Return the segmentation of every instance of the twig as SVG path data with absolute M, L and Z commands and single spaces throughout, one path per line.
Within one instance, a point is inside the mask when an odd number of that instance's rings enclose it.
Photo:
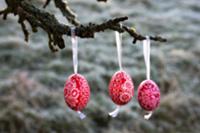
M 54 2 L 57 8 L 59 8 L 63 15 L 64 16 L 65 16 L 67 20 L 71 23 L 76 26 L 80 25 L 80 22 L 75 18 L 77 17 L 75 13 L 71 10 L 67 2 L 63 2 L 62 0 L 54 0 Z
M 99 2 L 107 2 L 107 0 L 96 0 Z
M 70 9 L 70 8 L 66 0 L 65 2 L 62 0 L 54 0 L 55 5 L 59 10 L 60 8 L 60 10 L 62 13 L 64 17 L 66 17 L 67 20 L 72 24 L 76 26 L 80 25 L 80 23 L 77 19 L 76 17 L 78 16 Z M 43 7 L 46 8 L 47 4 L 48 6 L 51 0 L 46 0 L 46 1 Z
M 45 5 L 44 3 L 43 8 L 46 8 L 49 4 L 51 1 L 52 0 L 46 0 Z

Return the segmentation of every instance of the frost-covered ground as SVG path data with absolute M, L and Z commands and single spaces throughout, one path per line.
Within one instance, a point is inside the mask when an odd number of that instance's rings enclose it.
M 17 23 L 17 17 L 10 15 L 6 21 L 0 20 L 0 125 L 0 132 L 5 133 L 10 132 L 15 133 L 56 132 L 83 133 L 81 132 L 94 133 L 98 132 L 111 133 L 195 133 L 199 133 L 200 127 L 200 40 L 200 0 L 194 0 L 128 0 L 124 1 L 120 0 L 111 0 L 106 4 L 96 2 L 96 0 L 74 0 L 69 3 L 79 16 L 77 17 L 82 23 L 95 22 L 99 23 L 109 18 L 119 16 L 127 15 L 130 19 L 125 24 L 135 26 L 138 32 L 149 35 L 155 35 L 159 34 L 168 38 L 168 42 L 164 43 L 152 42 L 151 65 L 152 78 L 159 84 L 162 94 L 161 104 L 159 109 L 156 110 L 152 118 L 148 121 L 143 119 L 143 113 L 136 100 L 136 95 L 129 105 L 124 106 L 118 117 L 114 119 L 108 117 L 107 113 L 115 108 L 108 95 L 107 88 L 110 78 L 114 72 L 118 70 L 117 56 L 114 38 L 114 33 L 111 31 L 96 34 L 95 39 L 79 39 L 79 72 L 86 76 L 91 86 L 91 99 L 87 107 L 84 111 L 88 116 L 83 122 L 65 105 L 63 97 L 63 86 L 66 79 L 73 71 L 72 65 L 71 46 L 70 38 L 66 37 L 66 48 L 58 53 L 51 53 L 48 47 L 47 35 L 41 30 L 36 34 L 31 34 L 31 39 L 28 44 L 23 41 L 23 35 L 20 27 Z M 123 34 L 123 63 L 125 70 L 131 74 L 136 86 L 135 91 L 137 91 L 137 86 L 145 77 L 145 67 L 143 59 L 141 41 L 135 45 L 131 44 L 132 39 L 127 34 Z M 56 14 L 57 18 L 63 23 L 67 23 L 58 10 L 54 9 L 53 2 L 46 10 Z M 0 1 L 0 9 L 3 9 L 4 5 L 3 1 Z M 38 3 L 42 8 L 42 1 Z

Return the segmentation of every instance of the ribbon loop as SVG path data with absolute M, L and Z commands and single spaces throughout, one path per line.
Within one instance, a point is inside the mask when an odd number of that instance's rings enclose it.
M 108 114 L 110 115 L 110 116 L 114 118 L 115 117 L 117 116 L 120 110 L 120 106 L 118 104 L 116 108 L 116 109 Z
M 81 120 L 87 117 L 86 116 L 86 115 L 81 112 L 82 111 L 77 111 L 77 113 L 79 117 Z
M 149 120 L 153 113 L 153 111 L 148 111 L 150 112 L 146 112 L 148 113 L 144 115 L 144 119 Z
M 120 33 L 117 31 L 115 31 L 115 36 L 117 48 L 118 60 L 119 65 L 120 69 L 121 71 L 122 69 L 122 46 L 121 48 L 122 37 L 121 33 Z
M 146 79 L 150 79 L 150 40 L 149 36 L 146 36 L 146 40 L 143 40 L 143 52 L 146 68 Z
M 72 47 L 73 59 L 73 63 L 74 73 L 77 74 L 78 72 L 78 39 L 76 35 L 75 34 L 75 28 L 71 28 L 71 37 Z
M 143 52 L 146 68 L 146 79 L 148 79 L 149 81 L 150 77 L 150 40 L 149 36 L 146 36 L 146 40 L 143 40 Z M 152 115 L 153 113 L 153 111 L 148 111 L 150 112 L 146 112 L 148 113 L 144 115 L 144 119 L 148 120 Z

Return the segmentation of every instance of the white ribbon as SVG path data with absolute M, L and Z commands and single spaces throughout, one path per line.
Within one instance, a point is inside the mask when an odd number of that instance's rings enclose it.
M 122 49 L 121 45 L 122 39 L 122 35 L 117 31 L 115 31 L 115 36 L 117 48 L 118 60 L 120 70 L 122 70 Z
M 71 35 L 72 49 L 73 59 L 73 63 L 74 73 L 77 74 L 78 72 L 78 39 L 75 33 L 75 28 L 71 28 Z M 84 114 L 80 111 L 76 111 L 80 119 L 83 119 L 87 116 Z
M 147 35 L 146 40 L 143 40 L 143 51 L 144 57 L 146 68 L 146 79 L 150 79 L 150 39 Z
M 148 120 L 152 115 L 153 113 L 153 111 L 148 111 L 150 112 L 146 112 L 148 113 L 144 115 L 144 119 Z
M 116 109 L 108 114 L 112 117 L 116 117 L 118 115 L 120 108 L 120 107 L 121 106 L 117 105 Z
M 77 111 L 77 113 L 80 119 L 83 119 L 87 116 L 85 114 L 80 111 Z
M 118 61 L 120 70 L 122 70 L 122 49 L 121 45 L 122 39 L 122 35 L 117 31 L 115 31 L 115 36 L 117 49 Z M 120 110 L 120 106 L 118 104 L 116 108 L 116 109 L 108 114 L 112 117 L 116 117 L 118 114 Z
M 73 63 L 74 73 L 77 74 L 78 70 L 78 39 L 76 35 L 75 34 L 75 28 L 71 28 L 71 37 L 72 47 L 73 59 Z
M 149 81 L 150 77 L 150 40 L 149 36 L 146 36 L 146 40 L 143 40 L 143 52 L 146 68 L 146 79 L 148 79 Z M 153 113 L 153 111 L 148 111 L 147 114 L 144 115 L 144 119 L 148 120 L 152 115 Z

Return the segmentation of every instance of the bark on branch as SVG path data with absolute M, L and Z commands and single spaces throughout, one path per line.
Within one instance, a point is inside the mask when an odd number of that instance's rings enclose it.
M 28 36 L 29 34 L 26 28 L 24 21 L 26 21 L 31 25 L 32 29 L 33 32 L 37 32 L 37 27 L 41 28 L 48 34 L 49 40 L 49 48 L 53 51 L 57 51 L 59 48 L 62 49 L 65 47 L 63 36 L 64 35 L 72 36 L 71 35 L 71 26 L 59 23 L 55 16 L 45 11 L 35 7 L 29 2 L 25 0 L 6 0 L 7 6 L 6 10 L 0 11 L 0 15 L 3 15 L 3 18 L 6 19 L 7 15 L 11 13 L 19 16 L 19 22 L 21 26 L 25 36 L 25 40 L 28 41 Z M 127 32 L 133 39 L 133 43 L 137 43 L 137 40 L 141 41 L 145 39 L 145 36 L 141 35 L 131 28 L 125 25 L 121 24 L 124 21 L 128 19 L 128 17 L 127 16 L 123 17 L 114 18 L 100 24 L 93 23 L 89 23 L 85 25 L 79 24 L 72 12 L 69 12 L 70 9 L 65 5 L 62 4 L 64 4 L 62 0 L 54 0 L 56 6 L 60 9 L 62 13 L 72 24 L 76 25 L 75 30 L 75 34 L 81 38 L 93 38 L 97 32 L 102 32 L 105 30 L 110 30 L 122 32 Z M 168 41 L 166 39 L 159 36 L 150 36 L 150 39 L 156 41 L 164 42 Z M 51 0 L 47 0 L 47 1 L 45 5 L 46 7 L 50 1 Z
M 99 2 L 107 2 L 107 0 L 96 0 Z

